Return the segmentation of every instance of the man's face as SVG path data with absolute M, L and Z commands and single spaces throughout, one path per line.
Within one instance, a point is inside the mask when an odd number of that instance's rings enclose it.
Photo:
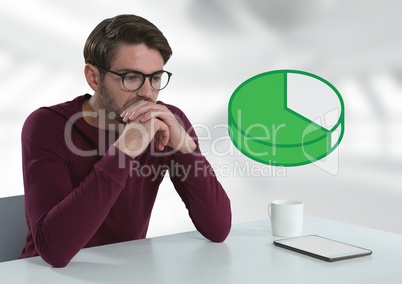
M 101 82 L 101 86 L 99 98 L 100 107 L 104 109 L 109 116 L 114 116 L 117 121 L 122 122 L 120 115 L 127 107 L 141 100 L 147 100 L 156 102 L 159 92 L 152 89 L 148 77 L 145 81 L 141 88 L 135 91 L 127 91 L 123 85 L 121 77 L 111 73 L 107 72 Z M 163 59 L 159 52 L 155 49 L 150 49 L 144 44 L 135 45 L 121 44 L 118 49 L 116 56 L 112 59 L 110 70 L 120 73 L 124 73 L 132 70 L 139 71 L 145 74 L 150 74 L 163 69 L 164 64 Z

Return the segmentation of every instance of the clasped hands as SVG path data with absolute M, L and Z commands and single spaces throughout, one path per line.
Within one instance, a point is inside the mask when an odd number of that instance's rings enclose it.
M 123 152 L 131 157 L 135 157 L 141 154 L 147 147 L 154 138 L 156 148 L 161 151 L 167 146 L 184 154 L 190 153 L 194 151 L 196 147 L 195 143 L 175 117 L 166 106 L 149 101 L 141 100 L 124 110 L 120 116 L 126 125 L 120 137 L 115 141 L 114 145 Z

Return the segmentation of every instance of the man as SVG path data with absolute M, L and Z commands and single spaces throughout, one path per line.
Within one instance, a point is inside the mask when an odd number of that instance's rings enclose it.
M 231 223 L 230 201 L 214 174 L 210 165 L 200 151 L 195 133 L 185 115 L 176 107 L 157 101 L 159 91 L 168 85 L 171 74 L 163 69 L 172 52 L 166 39 L 156 26 L 145 19 L 134 15 L 121 15 L 102 21 L 90 34 L 84 47 L 85 67 L 84 71 L 87 82 L 94 92 L 93 96 L 87 94 L 61 104 L 36 110 L 27 118 L 22 131 L 22 150 L 26 213 L 29 230 L 26 245 L 21 255 L 22 258 L 39 255 L 47 262 L 56 267 L 64 267 L 81 248 L 145 238 L 153 206 L 159 186 L 167 169 L 175 188 L 183 201 L 196 228 L 204 236 L 214 242 L 223 242 L 230 231 Z

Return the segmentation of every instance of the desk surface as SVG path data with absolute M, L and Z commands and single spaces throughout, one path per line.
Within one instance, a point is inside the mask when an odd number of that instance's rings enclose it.
M 139 283 L 217 283 L 221 284 L 232 283 L 341 283 L 402 283 L 402 235 L 395 234 L 314 217 L 306 216 L 303 234 L 316 234 L 371 249 L 374 254 L 365 257 L 337 262 L 329 263 L 274 246 L 272 242 L 277 238 L 272 236 L 269 221 L 265 220 L 234 225 L 228 239 L 223 243 L 212 243 L 206 240 L 197 232 L 191 232 L 109 245 L 81 250 L 65 268 L 52 268 L 39 257 L 0 263 L 0 278 L 2 283 Z

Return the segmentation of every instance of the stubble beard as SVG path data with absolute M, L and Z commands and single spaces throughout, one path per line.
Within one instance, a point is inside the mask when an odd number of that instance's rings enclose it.
M 101 108 L 105 109 L 106 114 L 108 117 L 117 121 L 120 123 L 125 124 L 122 117 L 120 116 L 126 108 L 142 100 L 153 102 L 153 100 L 148 98 L 135 97 L 124 103 L 122 107 L 120 108 L 117 104 L 112 94 L 106 86 L 102 83 L 101 85 L 100 94 L 100 98 Z

